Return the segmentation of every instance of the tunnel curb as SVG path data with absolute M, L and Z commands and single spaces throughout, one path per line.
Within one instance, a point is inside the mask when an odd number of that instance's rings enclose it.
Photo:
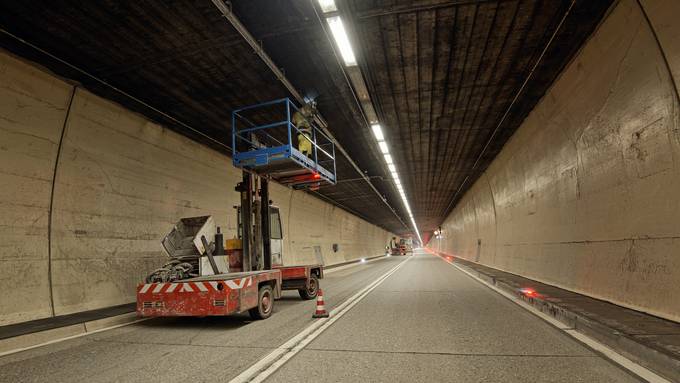
M 513 295 L 538 310 L 574 330 L 598 341 L 633 361 L 673 381 L 680 381 L 680 360 L 644 344 L 630 337 L 603 323 L 595 321 L 559 305 L 544 299 L 539 296 L 530 297 L 518 291 L 518 287 L 509 283 L 498 280 L 493 276 L 465 264 L 456 259 L 455 265 L 469 273 L 509 294 Z
M 131 312 L 69 325 L 29 333 L 15 336 L 0 340 L 0 357 L 18 352 L 45 345 L 94 333 L 127 325 L 145 319 L 139 319 L 135 312 Z
M 133 307 L 129 312 L 118 313 L 113 315 L 103 315 L 95 319 L 77 321 L 73 321 L 60 325 L 58 324 L 42 329 L 20 333 L 17 335 L 4 338 L 0 338 L 0 357 L 33 348 L 102 331 L 135 323 L 141 320 L 136 314 Z M 342 267 L 347 267 L 360 264 L 362 260 L 372 261 L 387 257 L 383 254 L 375 256 L 357 259 L 326 266 L 323 268 L 330 270 L 337 270 Z M 99 309 L 103 311 L 124 306 L 132 305 L 131 303 L 126 305 L 115 306 Z M 88 312 L 71 314 L 76 317 L 81 314 L 87 314 Z M 55 316 L 51 318 L 45 318 L 44 321 L 55 320 Z M 8 326 L 22 325 L 26 322 Z

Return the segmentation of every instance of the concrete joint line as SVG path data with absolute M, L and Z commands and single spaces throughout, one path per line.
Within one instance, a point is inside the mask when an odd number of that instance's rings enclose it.
M 413 257 L 409 257 L 404 260 L 381 276 L 373 282 L 332 310 L 329 318 L 317 320 L 306 328 L 234 378 L 229 383 L 249 383 L 261 382 L 265 380 L 310 343 L 334 323 L 349 311 L 372 291 L 393 274 Z
M 571 327 L 544 313 L 524 301 L 475 275 L 475 274 L 455 264 L 449 263 L 454 267 L 460 271 L 521 307 L 565 333 L 585 345 L 594 350 L 631 373 L 652 383 L 671 383 L 670 381 L 629 359 L 603 344 Z
M 677 101 L 680 102 L 680 94 L 676 80 L 667 56 L 663 46 L 660 41 L 656 30 L 648 15 L 647 11 L 643 5 L 640 0 L 636 0 L 637 4 L 644 18 L 646 23 L 650 30 L 654 38 L 660 54 L 664 62 L 670 78 L 674 92 Z
M 0 32 L 28 47 L 55 60 L 90 79 L 102 85 L 152 111 L 159 114 L 175 123 L 184 127 L 220 146 L 231 152 L 231 148 L 220 141 L 196 129 L 138 98 L 118 88 L 98 77 L 72 64 L 33 44 L 28 41 L 21 38 L 0 27 Z M 168 125 L 163 123 L 164 127 Z M 156 122 L 161 123 L 157 119 Z M 146 118 L 151 121 L 151 118 Z
M 66 110 L 55 157 L 50 194 L 50 198 L 48 211 L 47 234 L 47 271 L 49 298 L 50 308 L 52 317 L 56 317 L 56 310 L 55 310 L 52 272 L 52 234 L 54 202 L 55 189 L 56 185 L 63 143 L 69 121 L 74 99 L 78 90 L 78 86 L 76 85 L 72 89 Z

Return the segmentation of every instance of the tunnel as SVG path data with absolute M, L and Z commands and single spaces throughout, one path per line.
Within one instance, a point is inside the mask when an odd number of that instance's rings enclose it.
M 680 2 L 673 0 L 280 0 L 1 1 L 0 7 L 0 382 L 680 382 Z

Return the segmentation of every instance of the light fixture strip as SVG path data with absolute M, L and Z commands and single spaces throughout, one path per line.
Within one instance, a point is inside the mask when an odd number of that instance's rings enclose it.
M 338 49 L 346 66 L 350 67 L 357 66 L 356 58 L 343 23 L 334 0 L 317 0 L 322 11 L 326 17 L 326 21 L 330 29 Z M 379 146 L 397 189 L 411 221 L 416 234 L 422 247 L 423 242 L 418 229 L 397 171 L 392 157 L 389 153 L 389 148 L 384 136 L 381 125 L 376 122 L 371 122 L 371 129 Z
M 319 6 L 320 6 L 323 13 L 326 13 L 333 12 L 337 11 L 337 7 L 334 0 L 318 0 Z
M 371 128 L 375 137 L 379 147 L 384 156 L 385 162 L 391 174 L 396 187 L 402 200 L 402 202 L 408 214 L 413 227 L 421 245 L 423 244 L 419 231 L 405 193 L 405 191 L 399 177 L 396 167 L 390 154 L 389 153 L 389 149 L 380 125 L 376 123 L 371 125 Z
M 357 64 L 356 59 L 342 20 L 340 16 L 332 16 L 325 18 L 328 24 L 337 46 L 340 51 L 341 55 L 346 66 L 356 66 Z

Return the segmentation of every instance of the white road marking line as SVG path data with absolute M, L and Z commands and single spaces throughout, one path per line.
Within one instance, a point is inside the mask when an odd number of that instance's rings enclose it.
M 230 383 L 261 382 L 272 374 L 316 338 L 325 330 L 357 304 L 372 291 L 393 274 L 408 261 L 413 257 L 407 257 L 407 258 L 381 276 L 373 282 L 332 310 L 329 318 L 322 319 L 318 319 L 309 326 L 280 346 L 237 376 L 230 381 Z
M 326 270 L 325 268 L 323 271 L 324 275 L 347 269 L 353 267 L 370 263 L 380 260 L 384 259 L 387 257 L 383 255 L 384 256 L 379 256 L 375 258 L 370 259 L 362 263 L 359 258 L 354 262 L 349 264 L 333 268 Z
M 142 318 L 136 320 L 91 331 L 89 331 L 74 335 L 51 340 L 33 345 L 0 352 L 0 357 L 6 356 L 12 354 L 60 342 L 85 336 L 118 328 L 138 323 L 149 320 L 154 318 Z M 175 290 L 178 285 L 183 285 L 180 291 L 184 291 L 186 283 L 172 283 L 168 289 L 168 293 Z M 144 293 L 148 291 L 153 284 L 145 284 L 140 291 L 140 293 Z M 186 286 L 188 291 L 193 291 L 190 286 Z M 370 262 L 383 258 L 377 258 L 366 263 Z M 402 261 L 397 267 L 404 263 Z M 351 264 L 349 266 L 353 266 L 356 264 Z M 335 313 L 334 309 L 331 313 Z M 319 323 L 318 321 L 314 323 Z
M 0 357 L 6 356 L 12 354 L 36 348 L 60 342 L 85 336 L 118 328 L 134 324 L 151 319 L 153 318 L 142 318 L 133 321 L 116 325 L 95 330 L 91 331 L 88 331 L 78 334 L 48 341 L 41 343 L 29 346 L 6 351 L 4 352 L 0 352 Z M 87 323 L 80 323 L 84 325 Z
M 615 363 L 627 370 L 651 383 L 671 383 L 671 382 L 652 371 L 625 357 L 614 350 L 594 339 L 571 328 L 554 318 L 544 313 L 517 297 L 491 284 L 453 263 L 449 263 L 457 269 L 508 299 L 514 303 L 549 323 L 565 333 L 601 353 Z

